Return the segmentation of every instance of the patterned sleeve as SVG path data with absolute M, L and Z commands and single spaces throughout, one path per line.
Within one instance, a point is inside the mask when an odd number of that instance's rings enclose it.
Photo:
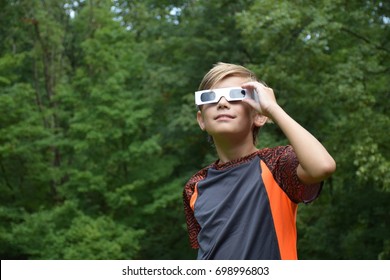
M 296 155 L 291 145 L 281 146 L 273 148 L 264 149 L 261 156 L 273 175 L 275 180 L 278 184 L 293 202 L 298 203 L 302 202 L 307 204 L 317 198 L 321 191 L 323 182 L 309 185 L 306 185 L 301 182 L 297 174 L 297 168 L 299 163 Z
M 201 229 L 194 215 L 194 212 L 190 205 L 191 198 L 195 190 L 195 187 L 198 182 L 206 177 L 207 172 L 207 168 L 204 168 L 194 175 L 191 178 L 187 183 L 184 188 L 183 195 L 184 209 L 186 221 L 190 244 L 192 248 L 197 249 L 199 248 L 197 237 L 200 230 Z

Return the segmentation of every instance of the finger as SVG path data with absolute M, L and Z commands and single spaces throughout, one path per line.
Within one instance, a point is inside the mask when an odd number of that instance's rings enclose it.
M 252 82 L 247 82 L 241 85 L 242 88 L 251 89 L 256 89 L 260 90 L 266 88 L 266 86 L 265 85 L 260 83 L 256 81 L 250 81 Z
M 243 84 L 242 83 L 241 87 L 248 90 L 253 92 L 255 100 L 258 104 L 260 101 L 259 93 L 258 82 L 248 82 Z
M 260 111 L 260 104 L 254 100 L 250 98 L 246 98 L 241 101 L 244 102 L 251 106 L 253 108 L 257 111 Z

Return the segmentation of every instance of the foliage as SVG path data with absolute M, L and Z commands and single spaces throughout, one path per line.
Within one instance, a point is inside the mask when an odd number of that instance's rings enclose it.
M 0 213 L 0 257 L 8 259 L 193 259 L 196 252 L 189 248 L 182 203 L 182 187 L 192 174 L 215 159 L 215 153 L 196 123 L 193 93 L 206 71 L 218 61 L 244 64 L 275 90 L 278 101 L 289 114 L 320 139 L 337 161 L 337 172 L 325 185 L 319 199 L 310 205 L 301 205 L 298 216 L 299 254 L 302 259 L 390 259 L 389 214 L 390 169 L 388 133 L 390 42 L 390 9 L 387 2 L 327 0 L 308 3 L 296 0 L 287 1 L 253 0 L 227 1 L 86 0 L 72 1 L 63 0 L 43 1 L 10 0 L 0 2 Z M 286 139 L 275 125 L 269 124 L 260 131 L 259 147 L 286 144 Z

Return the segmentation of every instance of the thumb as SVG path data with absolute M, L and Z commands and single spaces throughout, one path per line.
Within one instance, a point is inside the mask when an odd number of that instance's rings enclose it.
M 250 98 L 246 98 L 241 101 L 244 102 L 251 106 L 254 109 L 258 112 L 261 113 L 261 111 L 260 104 L 254 100 Z

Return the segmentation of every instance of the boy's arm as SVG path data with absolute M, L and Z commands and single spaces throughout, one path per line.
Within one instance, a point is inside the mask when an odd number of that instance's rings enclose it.
M 336 163 L 321 143 L 310 133 L 287 114 L 277 103 L 272 89 L 265 86 L 257 82 L 250 82 L 242 85 L 243 88 L 252 89 L 256 89 L 260 102 L 257 103 L 251 99 L 247 99 L 243 100 L 249 104 L 261 114 L 269 118 L 279 126 L 288 139 L 296 154 L 299 162 L 297 169 L 297 174 L 300 180 L 306 184 L 312 184 L 322 181 L 331 175 L 336 170 Z

